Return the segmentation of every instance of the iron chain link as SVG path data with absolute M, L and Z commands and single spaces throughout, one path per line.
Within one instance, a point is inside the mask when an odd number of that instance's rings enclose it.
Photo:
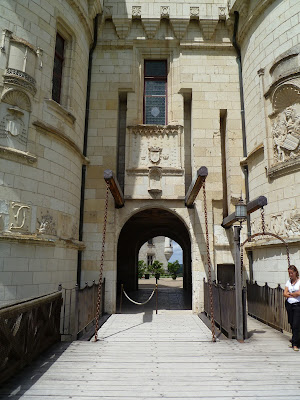
M 102 295 L 102 287 L 103 273 L 104 253 L 105 249 L 106 231 L 107 226 L 108 204 L 109 188 L 109 184 L 110 183 L 106 182 L 106 196 L 105 201 L 104 220 L 103 225 L 102 246 L 100 263 L 99 278 L 98 288 L 97 301 L 96 315 L 95 328 L 95 341 L 99 340 L 98 339 L 99 320 L 100 316 L 101 301 Z
M 206 240 L 207 255 L 208 271 L 209 296 L 210 300 L 210 311 L 211 319 L 212 337 L 212 341 L 214 342 L 216 341 L 215 332 L 214 309 L 213 300 L 212 284 L 211 273 L 211 264 L 210 251 L 209 244 L 208 223 L 208 219 L 207 206 L 206 193 L 205 182 L 204 180 L 203 187 L 204 211 L 205 218 Z

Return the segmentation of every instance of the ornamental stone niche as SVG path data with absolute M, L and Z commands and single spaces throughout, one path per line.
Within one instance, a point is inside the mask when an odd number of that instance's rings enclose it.
M 138 186 L 139 197 L 144 197 L 147 193 L 164 193 L 167 184 L 178 185 L 183 184 L 183 143 L 182 145 L 183 127 L 180 125 L 139 125 L 128 127 L 128 139 L 126 149 L 126 168 L 127 176 L 126 181 L 127 187 L 131 187 Z M 148 183 L 142 178 L 137 177 L 148 177 Z M 167 182 L 165 177 L 170 176 Z
M 24 151 L 26 151 L 27 143 L 29 119 L 31 108 L 30 100 L 26 94 L 17 90 L 10 90 L 3 95 L 1 104 L 0 105 L 0 145 L 2 146 Z
M 272 122 L 272 132 L 274 151 L 274 159 L 276 163 L 282 163 L 292 159 L 298 158 L 300 154 L 300 84 L 299 86 L 294 83 L 290 83 L 279 86 L 274 93 L 272 102 L 275 115 Z
M 270 104 L 272 108 L 272 112 L 269 116 L 270 120 L 270 145 L 272 165 L 268 172 L 269 177 L 287 170 L 291 168 L 300 168 L 300 45 L 297 45 L 278 57 L 270 68 L 268 77 L 270 86 L 264 96 L 270 99 Z

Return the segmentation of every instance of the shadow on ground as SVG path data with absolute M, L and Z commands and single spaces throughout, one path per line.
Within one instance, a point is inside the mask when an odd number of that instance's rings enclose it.
M 6 400 L 12 398 L 13 400 L 17 400 L 21 398 L 24 394 L 28 390 L 38 381 L 59 358 L 70 345 L 72 343 L 66 342 L 59 342 L 43 353 L 34 361 L 19 372 L 13 377 L 8 380 L 2 384 L 0 391 L 0 400 Z

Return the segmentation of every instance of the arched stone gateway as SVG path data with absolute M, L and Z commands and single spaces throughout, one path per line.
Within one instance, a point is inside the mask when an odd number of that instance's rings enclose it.
M 183 262 L 184 266 L 183 287 L 191 299 L 192 289 L 191 258 L 191 242 L 189 233 L 185 225 L 180 218 L 173 213 L 164 209 L 156 208 L 150 208 L 136 213 L 125 223 L 120 233 L 118 243 L 117 268 L 117 293 L 119 293 L 121 284 L 129 291 L 138 289 L 138 276 L 137 272 L 138 258 L 138 253 L 141 246 L 148 240 L 156 236 L 166 236 L 176 241 L 181 247 L 183 251 Z

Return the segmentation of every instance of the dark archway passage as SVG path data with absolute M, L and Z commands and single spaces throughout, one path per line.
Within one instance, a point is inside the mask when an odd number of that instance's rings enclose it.
M 165 236 L 170 238 L 177 242 L 181 247 L 183 251 L 183 262 L 184 266 L 183 287 L 186 295 L 191 299 L 192 291 L 191 254 L 191 243 L 189 233 L 185 225 L 180 218 L 173 213 L 164 209 L 156 208 L 151 208 L 135 213 L 124 225 L 120 233 L 118 243 L 117 272 L 117 294 L 121 293 L 119 291 L 122 283 L 128 292 L 138 290 L 138 276 L 137 272 L 138 258 L 138 253 L 141 246 L 148 240 L 156 236 Z

